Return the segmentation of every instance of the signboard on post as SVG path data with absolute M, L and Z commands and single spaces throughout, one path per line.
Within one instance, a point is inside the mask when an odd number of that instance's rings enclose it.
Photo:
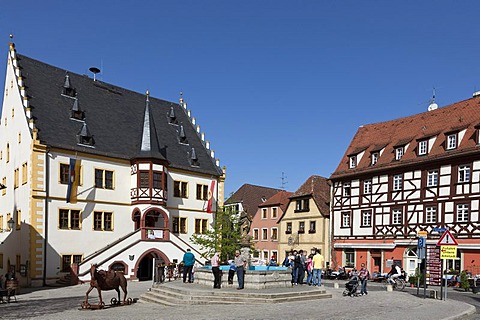
M 442 246 L 440 250 L 440 259 L 456 259 L 457 257 L 457 246 Z
M 452 235 L 449 230 L 446 230 L 441 237 L 437 243 L 437 246 L 458 246 L 458 242 L 456 240 Z

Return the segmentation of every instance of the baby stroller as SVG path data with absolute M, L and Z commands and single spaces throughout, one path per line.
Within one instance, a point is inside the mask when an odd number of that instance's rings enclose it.
M 359 294 L 357 291 L 359 286 L 360 280 L 358 276 L 356 275 L 355 275 L 350 278 L 350 279 L 345 285 L 346 288 L 343 293 L 343 296 L 347 296 L 354 297 L 358 296 Z

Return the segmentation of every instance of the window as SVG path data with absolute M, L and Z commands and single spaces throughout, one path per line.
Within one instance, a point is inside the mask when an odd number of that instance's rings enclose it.
M 277 208 L 272 208 L 271 218 L 274 219 L 276 219 L 278 217 Z
M 278 229 L 276 228 L 272 228 L 271 231 L 271 240 L 273 241 L 277 241 L 278 239 Z
M 160 172 L 153 172 L 153 188 L 156 189 L 162 189 L 162 173 Z
M 21 210 L 17 209 L 15 213 L 15 220 L 14 218 L 16 225 L 16 230 L 20 230 L 21 228 Z
M 11 214 L 9 213 L 7 213 L 6 217 L 7 225 L 6 229 L 7 231 L 11 231 L 11 229 L 9 225 L 8 224 L 8 220 L 9 222 L 11 218 Z
M 94 214 L 94 230 L 99 231 L 112 231 L 113 229 L 113 213 L 111 212 L 105 212 L 95 211 Z
M 262 240 L 268 240 L 268 229 L 266 228 L 262 228 Z
M 173 227 L 173 233 L 179 233 L 186 234 L 187 232 L 187 218 L 181 217 L 173 217 L 172 225 Z
M 468 222 L 469 218 L 469 205 L 467 204 L 457 204 L 457 222 Z
M 350 183 L 343 183 L 343 196 L 348 197 L 351 195 L 351 190 Z
M 262 212 L 261 219 L 267 219 L 267 210 L 266 208 L 262 208 Z
M 26 184 L 28 179 L 28 173 L 27 168 L 28 170 L 27 163 L 28 162 L 26 162 L 22 164 L 22 184 Z
M 428 223 L 436 223 L 437 221 L 437 212 L 436 207 L 426 207 L 426 213 L 425 222 Z
M 67 164 L 60 164 L 60 181 L 58 181 L 62 184 L 68 184 L 69 180 L 69 165 Z
M 449 134 L 447 137 L 447 150 L 455 149 L 457 146 L 457 134 L 455 133 L 453 134 Z
M 398 191 L 402 189 L 403 185 L 403 181 L 402 183 L 403 178 L 402 175 L 394 175 L 393 180 L 393 189 L 394 191 Z
M 82 255 L 62 255 L 62 267 L 61 272 L 69 272 L 72 264 L 74 263 L 78 264 L 81 263 L 82 259 Z
M 140 171 L 139 173 L 139 177 L 140 181 L 139 186 L 141 188 L 149 188 L 149 172 L 147 171 Z
M 428 140 L 423 140 L 418 143 L 418 155 L 426 155 L 428 150 Z
M 372 166 L 376 164 L 378 161 L 379 157 L 379 153 L 377 152 L 373 152 L 371 155 L 371 164 Z
M 3 215 L 0 215 L 0 233 L 4 231 L 5 229 L 3 228 L 3 224 L 4 218 L 3 220 Z M 0 267 L 1 269 L 1 265 Z
M 208 185 L 198 184 L 197 183 L 196 190 L 196 199 L 199 200 L 208 200 Z
M 299 224 L 298 234 L 299 233 L 305 233 L 305 223 L 304 221 L 300 221 Z
M 313 220 L 309 222 L 309 233 L 316 233 L 316 222 L 317 221 Z
M 109 189 L 113 189 L 113 171 L 106 170 L 100 169 L 95 169 L 95 187 L 98 188 Z
M 287 234 L 291 234 L 292 232 L 292 224 L 291 222 L 287 222 L 286 226 L 286 230 L 285 233 Z
M 81 225 L 80 224 L 80 210 L 76 210 L 60 209 L 59 212 L 59 229 L 74 230 L 80 230 Z
M 2 183 L 5 187 L 7 183 L 6 181 L 6 177 L 2 178 Z M 3 197 L 6 193 L 6 188 L 2 189 L 2 195 Z
M 309 200 L 308 198 L 306 199 L 302 199 L 296 200 L 296 207 L 295 212 L 304 212 L 309 211 Z
M 253 240 L 259 240 L 259 230 L 257 229 L 253 229 Z
M 19 168 L 18 168 L 14 170 L 14 187 L 15 189 L 18 188 L 19 184 Z
M 20 145 L 21 141 L 21 133 L 19 133 L 18 136 L 18 142 Z
M 0 253 L 0 268 L 4 269 L 4 264 L 3 253 Z
M 186 182 L 178 181 L 174 181 L 174 197 L 188 198 L 188 183 Z
M 350 227 L 350 212 L 346 211 L 347 212 L 342 212 L 342 223 L 341 227 L 343 228 L 347 228 Z
M 16 255 L 16 266 L 15 270 L 16 272 L 20 272 L 21 256 L 22 255 Z
M 363 187 L 364 194 L 371 194 L 372 192 L 372 180 L 364 180 L 363 182 L 363 186 L 364 188 Z
M 372 217 L 371 214 L 372 216 L 371 210 L 366 210 L 362 211 L 362 227 L 370 227 L 372 225 L 371 221 Z
M 195 219 L 195 233 L 198 234 L 203 234 L 207 233 L 208 227 L 208 219 Z
M 404 153 L 404 148 L 403 146 L 401 147 L 397 147 L 395 150 L 395 160 L 399 160 L 403 157 Z
M 397 225 L 402 224 L 402 210 L 400 209 L 393 209 L 392 216 L 392 224 L 393 224 Z
M 460 165 L 458 168 L 458 182 L 461 183 L 469 182 L 470 180 L 470 165 Z
M 10 160 L 10 148 L 8 143 L 7 142 L 6 151 L 6 162 L 8 163 Z
M 350 166 L 350 168 L 355 168 L 357 165 L 357 157 L 355 156 L 350 156 L 350 162 L 349 160 Z
M 344 254 L 345 260 L 344 258 L 345 263 L 345 267 L 350 267 L 350 268 L 355 266 L 355 254 L 354 249 L 346 249 L 344 250 Z
M 427 174 L 427 186 L 429 187 L 438 186 L 438 170 L 429 170 Z

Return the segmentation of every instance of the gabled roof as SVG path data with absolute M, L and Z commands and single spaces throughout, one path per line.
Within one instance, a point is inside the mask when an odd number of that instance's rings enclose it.
M 244 184 L 228 199 L 225 201 L 225 205 L 238 203 L 242 203 L 245 212 L 253 217 L 257 210 L 259 205 L 263 203 L 268 199 L 280 191 L 282 190 L 273 188 L 254 185 L 248 184 Z
M 323 215 L 328 217 L 330 212 L 329 208 L 330 198 L 330 185 L 327 178 L 315 175 L 310 176 L 300 187 L 300 188 L 289 198 L 293 200 L 296 198 L 308 196 L 312 196 L 316 204 L 320 211 Z
M 281 190 L 271 197 L 264 202 L 259 205 L 258 207 L 266 207 L 279 206 L 283 213 L 286 209 L 290 200 L 289 199 L 293 194 L 292 192 L 284 191 L 286 190 Z
M 406 117 L 384 122 L 364 125 L 358 129 L 335 172 L 331 175 L 330 179 L 339 179 L 372 171 L 385 170 L 413 164 L 444 159 L 468 153 L 476 153 L 480 150 L 476 142 L 476 127 L 480 122 L 480 97 L 475 97 L 442 108 Z M 466 129 L 465 135 L 456 149 L 446 151 L 445 144 L 447 133 L 458 132 Z M 435 141 L 427 155 L 417 156 L 417 142 L 435 137 Z M 364 148 L 365 152 L 355 168 L 349 168 L 349 156 Z M 400 147 L 408 144 L 408 148 L 400 160 L 395 160 L 395 147 Z M 384 150 L 375 165 L 371 165 L 371 153 Z
M 222 172 L 211 156 L 210 150 L 206 149 L 183 106 L 175 103 L 150 97 L 147 103 L 145 95 L 87 77 L 55 67 L 19 54 L 16 54 L 25 85 L 35 126 L 38 130 L 38 137 L 42 143 L 48 146 L 129 160 L 138 156 L 166 159 L 171 167 L 217 176 Z M 81 102 L 89 132 L 93 136 L 94 146 L 88 147 L 78 144 L 76 138 L 83 126 L 82 121 L 70 120 L 75 97 Z M 188 138 L 188 144 L 179 144 L 179 124 L 183 126 L 184 133 Z M 194 167 L 191 163 L 191 151 L 193 147 L 196 152 L 197 161 Z M 173 109 L 178 125 L 169 123 L 171 111 Z M 75 96 L 61 93 L 66 89 L 66 81 Z M 145 150 L 140 147 L 149 145 Z

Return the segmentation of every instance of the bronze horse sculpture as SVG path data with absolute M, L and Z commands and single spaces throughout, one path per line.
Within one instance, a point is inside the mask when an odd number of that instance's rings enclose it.
M 103 303 L 101 291 L 116 290 L 118 294 L 118 303 L 120 303 L 120 286 L 124 292 L 123 303 L 124 305 L 126 303 L 127 289 L 127 281 L 123 273 L 112 270 L 107 271 L 103 270 L 97 270 L 97 265 L 92 263 L 90 270 L 91 279 L 90 282 L 90 287 L 86 293 L 86 298 L 84 304 L 86 306 L 88 306 L 88 296 L 91 291 L 95 288 L 97 289 L 99 297 L 99 305 L 103 305 Z

